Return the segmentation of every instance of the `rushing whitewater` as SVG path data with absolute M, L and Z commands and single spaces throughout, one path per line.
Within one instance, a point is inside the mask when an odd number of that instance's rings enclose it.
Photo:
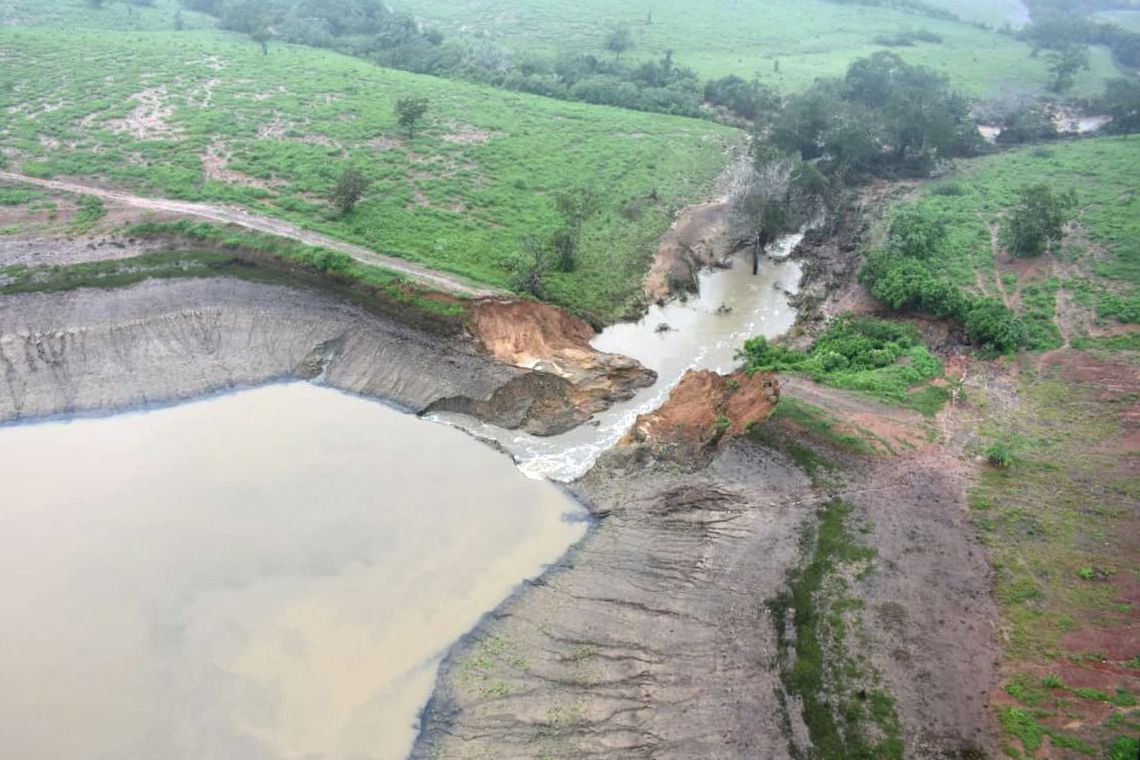
M 606 329 L 591 342 L 598 350 L 630 356 L 658 373 L 658 382 L 626 402 L 615 405 L 587 424 L 560 436 L 544 438 L 506 430 L 458 414 L 436 414 L 433 418 L 465 429 L 477 437 L 495 441 L 515 458 L 520 469 L 530 477 L 569 481 L 586 473 L 601 455 L 620 439 L 639 415 L 658 408 L 688 369 L 709 369 L 727 373 L 739 363 L 734 357 L 746 339 L 760 335 L 773 338 L 788 332 L 797 316 L 788 299 L 797 292 L 801 274 L 799 263 L 787 257 L 803 238 L 802 234 L 785 237 L 761 263 L 760 274 L 753 276 L 746 256 L 738 257 L 730 268 L 711 270 L 701 274 L 699 296 L 651 307 L 640 322 L 616 324 Z
M 378 403 L 307 384 L 276 385 L 145 413 L 0 428 L 0 682 L 0 734 L 4 757 L 55 760 L 82 758 L 162 758 L 166 760 L 377 760 L 406 757 L 443 653 L 524 580 L 536 576 L 585 533 L 584 511 L 551 485 L 524 478 L 505 457 L 454 429 L 428 424 Z

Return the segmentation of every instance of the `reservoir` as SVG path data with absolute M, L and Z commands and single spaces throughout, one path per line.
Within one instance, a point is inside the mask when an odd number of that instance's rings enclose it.
M 0 427 L 0 705 L 3 756 L 41 760 L 302 760 L 380 760 L 406 756 L 414 738 L 418 713 L 430 696 L 438 664 L 449 647 L 526 579 L 536 577 L 585 533 L 584 510 L 549 483 L 526 478 L 508 459 L 456 429 L 426 422 L 373 402 L 307 383 L 268 386 L 153 411 Z

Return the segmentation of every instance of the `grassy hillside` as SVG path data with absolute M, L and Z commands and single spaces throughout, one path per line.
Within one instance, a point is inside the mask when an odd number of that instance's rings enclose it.
M 667 50 L 674 51 L 674 60 L 708 78 L 734 74 L 747 78 L 755 75 L 786 92 L 804 88 L 817 77 L 842 75 L 850 61 L 883 49 L 873 38 L 921 28 L 942 36 L 943 44 L 918 43 L 912 47 L 893 48 L 909 62 L 927 65 L 947 73 L 961 89 L 978 96 L 1005 80 L 1043 90 L 1049 78 L 1043 60 L 1030 59 L 1028 46 L 1009 37 L 962 23 L 933 18 L 896 9 L 810 0 L 710 0 L 700 6 L 684 0 L 622 5 L 602 0 L 584 0 L 563 4 L 540 0 L 471 0 L 461 3 L 450 0 L 394 0 L 393 6 L 439 24 L 446 32 L 470 37 L 482 35 L 520 54 L 534 52 L 549 55 L 562 51 L 603 55 L 602 44 L 612 25 L 628 24 L 636 45 L 626 56 L 632 59 L 658 58 Z M 1117 74 L 1107 50 L 1093 50 L 1092 69 L 1079 75 L 1075 94 L 1099 92 L 1104 78 Z M 945 0 L 942 4 L 954 13 L 977 4 L 964 0 Z
M 1130 139 L 1104 138 L 1027 148 L 971 162 L 911 200 L 948 224 L 948 241 L 937 253 L 949 276 L 969 290 L 999 298 L 1028 320 L 1035 349 L 997 362 L 973 362 L 964 377 L 965 401 L 951 416 L 962 429 L 967 455 L 981 464 L 969 503 L 995 569 L 996 595 L 1003 612 L 997 631 L 1004 655 L 1001 690 L 989 698 L 1002 730 L 1005 755 L 1016 758 L 1063 757 L 1135 758 L 1140 712 L 1136 707 L 1140 681 L 1135 645 L 1139 537 L 1136 518 L 1140 492 L 1137 463 L 1140 380 L 1140 209 L 1136 179 L 1140 174 L 1140 143 Z M 1000 227 L 1022 184 L 1042 182 L 1078 193 L 1078 214 L 1059 249 L 1033 259 L 1013 259 L 1001 244 Z
M 244 204 L 373 248 L 496 285 L 508 284 L 510 264 L 524 235 L 548 233 L 558 222 L 553 193 L 586 186 L 598 192 L 602 208 L 583 228 L 583 264 L 576 273 L 550 275 L 548 287 L 554 301 L 610 319 L 630 308 L 651 253 L 677 207 L 704 197 L 726 160 L 725 148 L 741 139 L 738 132 L 707 123 L 547 100 L 382 69 L 348 57 L 307 48 L 271 45 L 268 57 L 244 39 L 211 31 L 146 33 L 80 32 L 0 28 L 0 95 L 2 160 L 12 169 L 39 176 L 83 177 L 153 195 Z M 344 167 L 358 166 L 372 183 L 366 197 L 346 219 L 330 219 L 326 196 Z M 400 96 L 426 97 L 432 104 L 414 140 L 398 129 L 392 105 Z
M 1093 19 L 1116 24 L 1127 30 L 1140 33 L 1140 10 L 1118 10 L 1116 11 L 1105 11 L 1094 14 Z
M 208 16 L 183 9 L 180 0 L 154 0 L 151 6 L 135 6 L 121 0 L 105 0 L 103 7 L 98 9 L 92 7 L 87 0 L 0 0 L 0 17 L 6 26 L 27 26 L 111 29 L 125 31 L 172 31 L 176 24 L 176 14 L 185 29 L 212 28 L 215 22 Z
M 976 293 L 998 297 L 1028 318 L 1036 347 L 1046 349 L 1061 346 L 1066 339 L 1080 346 L 1121 340 L 1122 323 L 1140 323 L 1140 200 L 1136 180 L 1140 173 L 1140 142 L 1118 138 L 1100 138 L 1018 150 L 964 163 L 961 171 L 927 189 L 917 204 L 947 223 L 947 242 L 940 252 L 943 266 L 957 283 Z M 1076 190 L 1079 208 L 1077 218 L 1059 251 L 1036 259 L 1012 259 L 1000 241 L 1004 213 L 1016 203 L 1018 189 L 1025 185 L 1044 181 L 1058 191 Z

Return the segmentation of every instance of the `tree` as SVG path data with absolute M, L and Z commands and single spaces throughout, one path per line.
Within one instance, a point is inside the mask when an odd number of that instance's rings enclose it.
M 1005 230 L 1008 244 L 1015 255 L 1031 257 L 1043 254 L 1052 243 L 1062 240 L 1064 226 L 1069 220 L 1076 205 L 1076 196 L 1072 191 L 1056 196 L 1049 186 L 1043 183 L 1023 187 L 1020 191 L 1019 202 L 1010 213 Z
M 330 196 L 330 200 L 338 216 L 346 216 L 351 213 L 357 203 L 363 196 L 368 186 L 368 182 L 358 168 L 349 167 L 344 169 Z
M 591 188 L 584 187 L 560 193 L 556 197 L 556 207 L 563 220 L 563 226 L 554 232 L 550 240 L 550 246 L 554 255 L 554 263 L 559 270 L 565 272 L 575 271 L 578 264 L 577 259 L 582 227 L 583 223 L 598 210 L 600 204 L 597 193 Z
M 409 139 L 413 138 L 416 125 L 427 113 L 429 106 L 428 100 L 423 98 L 409 98 L 399 98 L 395 105 L 395 112 L 399 125 L 408 130 Z
M 605 39 L 604 48 L 608 51 L 614 53 L 616 60 L 620 60 L 621 56 L 627 51 L 633 47 L 633 42 L 629 27 L 622 25 L 613 28 Z
M 1127 134 L 1140 131 L 1140 82 L 1133 78 L 1120 78 L 1111 80 L 1106 83 L 1106 92 L 1104 98 L 1105 105 L 1112 119 L 1111 129 L 1122 134 Z
M 1087 70 L 1090 65 L 1089 54 L 1087 46 L 1078 44 L 1068 44 L 1057 50 L 1052 50 L 1046 55 L 1047 67 L 1052 78 L 1049 86 L 1050 90 L 1056 93 L 1065 92 L 1073 86 L 1075 74 L 1080 70 Z
M 267 55 L 268 51 L 268 43 L 273 37 L 272 31 L 266 26 L 259 26 L 250 31 L 250 39 L 260 45 L 263 55 Z
M 551 266 L 553 257 L 549 248 L 538 238 L 531 236 L 526 236 L 520 242 L 520 249 L 511 265 L 512 273 L 512 284 L 515 289 L 529 294 L 537 298 L 541 298 L 545 295 L 544 278 Z
M 826 180 L 812 165 L 782 154 L 774 149 L 757 146 L 753 156 L 753 164 L 742 193 L 737 198 L 734 209 L 734 222 L 753 249 L 753 274 L 757 273 L 760 254 L 782 235 L 799 229 L 817 214 L 824 202 L 827 186 Z

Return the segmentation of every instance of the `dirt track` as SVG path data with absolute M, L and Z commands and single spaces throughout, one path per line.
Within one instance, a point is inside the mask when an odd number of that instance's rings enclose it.
M 457 275 L 443 273 L 394 257 L 384 255 L 363 247 L 343 242 L 285 221 L 252 213 L 241 208 L 157 198 L 148 198 L 77 183 L 35 178 L 8 172 L 0 171 L 0 180 L 30 184 L 56 191 L 89 195 L 126 206 L 144 210 L 167 212 L 241 227 L 290 239 L 344 253 L 362 263 L 390 270 L 431 288 L 452 294 L 476 297 L 485 297 L 506 295 L 505 291 L 473 283 Z

